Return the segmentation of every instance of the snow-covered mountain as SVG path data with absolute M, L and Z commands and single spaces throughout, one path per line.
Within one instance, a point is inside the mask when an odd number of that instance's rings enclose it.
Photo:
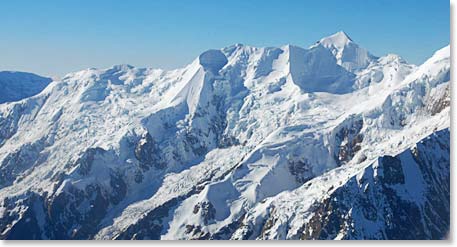
M 364 69 L 378 58 L 372 55 L 365 49 L 361 47 L 357 44 L 353 42 L 351 38 L 344 32 L 340 31 L 328 37 L 322 39 L 313 46 L 321 45 L 331 51 L 337 60 L 338 65 L 343 67 L 352 72 Z
M 39 76 L 31 73 L 8 71 L 0 71 L 0 86 L 2 90 L 0 92 L 0 104 L 2 103 L 16 101 L 33 96 L 41 92 L 53 79 Z
M 184 68 L 168 71 L 120 65 L 107 69 L 90 69 L 66 75 L 63 79 L 53 82 L 38 95 L 21 101 L 0 105 L 0 237 L 4 239 L 403 239 L 438 239 L 446 237 L 450 223 L 449 185 L 450 69 L 450 46 L 441 49 L 422 65 L 415 66 L 392 54 L 377 58 L 355 43 L 342 31 L 306 49 L 290 45 L 277 48 L 257 48 L 239 44 L 218 50 L 206 51 Z

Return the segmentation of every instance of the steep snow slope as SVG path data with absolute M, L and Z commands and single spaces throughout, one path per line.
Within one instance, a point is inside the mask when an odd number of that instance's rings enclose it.
M 340 31 L 328 37 L 322 39 L 313 46 L 321 45 L 325 47 L 331 51 L 337 59 L 338 64 L 342 66 L 348 70 L 352 72 L 365 68 L 371 63 L 377 59 L 376 57 L 372 55 L 365 49 L 354 43 L 350 37 L 344 32 Z
M 16 101 L 35 95 L 42 91 L 52 80 L 49 78 L 42 77 L 31 73 L 20 72 L 6 71 L 0 71 L 0 86 L 2 89 L 0 93 L 0 104 L 2 103 Z
M 280 217 L 288 220 L 295 211 L 309 215 L 315 212 L 306 206 L 321 200 L 331 184 L 336 188 L 348 184 L 352 175 L 361 172 L 382 156 L 396 156 L 436 131 L 449 127 L 449 47 L 442 49 L 423 65 L 415 68 L 394 54 L 379 58 L 368 55 L 364 57 L 360 47 L 350 40 L 340 42 L 338 33 L 307 49 L 288 45 L 280 48 L 258 48 L 240 45 L 205 52 L 185 68 L 169 71 L 135 68 L 126 64 L 102 70 L 91 69 L 69 74 L 60 81 L 53 82 L 37 96 L 17 102 L 0 105 L 0 237 L 9 239 L 172 239 L 287 238 L 294 229 L 281 225 L 265 234 L 258 227 L 263 228 L 272 204 L 285 208 Z M 357 49 L 355 60 L 342 59 L 339 50 Z M 373 236 L 343 234 L 338 237 L 360 238 Z M 441 237 L 439 232 L 426 238 Z M 366 227 L 358 220 L 359 229 Z M 296 193 L 310 196 L 297 197 Z M 440 190 L 444 198 L 449 195 Z M 312 238 L 325 238 L 322 234 Z

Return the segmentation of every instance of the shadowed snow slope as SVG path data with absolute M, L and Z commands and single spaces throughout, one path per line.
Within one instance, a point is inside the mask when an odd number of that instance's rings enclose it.
M 257 48 L 238 44 L 218 50 L 204 52 L 186 67 L 169 71 L 121 65 L 106 69 L 89 69 L 69 74 L 60 80 L 52 82 L 38 95 L 16 102 L 0 104 L 0 238 L 5 239 L 347 239 L 444 238 L 449 228 L 449 156 L 450 70 L 449 47 L 444 48 L 418 68 L 393 54 L 376 58 L 357 45 L 343 33 L 337 33 L 306 49 L 294 46 Z
M 52 80 L 49 78 L 42 77 L 34 74 L 22 72 L 4 71 L 0 71 L 0 85 L 1 89 L 0 96 L 0 104 L 2 103 L 16 101 L 35 95 L 42 91 Z
M 210 72 L 216 73 L 225 65 L 228 63 L 227 59 L 223 53 L 219 50 L 208 50 L 200 55 L 199 57 L 199 61 L 202 66 L 207 70 L 212 71 Z

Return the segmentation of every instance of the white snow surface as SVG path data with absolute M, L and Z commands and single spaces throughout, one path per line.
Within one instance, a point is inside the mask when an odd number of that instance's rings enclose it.
M 343 31 L 340 31 L 328 37 L 322 39 L 315 45 L 321 45 L 325 47 L 331 51 L 337 60 L 338 64 L 353 72 L 365 68 L 377 58 L 369 53 L 365 48 L 359 47 L 359 45 L 353 42 L 351 38 Z

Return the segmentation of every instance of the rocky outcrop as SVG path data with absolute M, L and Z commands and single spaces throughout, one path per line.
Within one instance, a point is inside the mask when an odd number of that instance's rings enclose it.
M 152 167 L 159 169 L 166 167 L 160 157 L 161 153 L 156 142 L 153 139 L 149 133 L 145 133 L 139 141 L 134 151 L 135 155 L 139 162 L 140 168 L 143 170 L 147 170 Z
M 362 146 L 363 136 L 362 130 L 363 126 L 363 121 L 362 117 L 358 116 L 351 116 L 342 123 L 334 129 L 334 141 L 335 139 L 334 148 L 334 157 L 337 164 L 341 165 L 351 160 L 354 156 L 360 150 Z
M 320 201 L 316 202 L 312 207 L 312 215 L 302 227 L 297 235 L 290 235 L 289 238 L 310 239 L 443 239 L 448 237 L 450 222 L 450 175 L 449 171 L 450 159 L 449 147 L 450 131 L 446 129 L 435 133 L 419 142 L 416 146 L 395 156 L 385 156 L 380 158 L 374 163 L 365 168 L 361 173 L 351 178 L 341 186 L 332 191 Z M 268 227 L 268 222 L 274 222 L 278 220 L 273 216 L 267 219 L 263 228 Z M 268 238 L 262 235 L 258 238 Z

